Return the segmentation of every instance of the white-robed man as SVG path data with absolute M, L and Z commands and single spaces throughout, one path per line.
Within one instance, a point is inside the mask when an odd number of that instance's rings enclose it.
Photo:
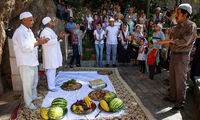
M 32 31 L 30 28 L 33 26 L 34 22 L 32 14 L 29 12 L 24 12 L 20 14 L 20 18 L 21 24 L 15 31 L 12 39 L 13 41 L 14 49 L 16 57 L 17 65 L 19 68 L 20 76 L 22 80 L 23 88 L 23 93 L 24 97 L 25 107 L 31 109 L 35 109 L 37 108 L 31 101 L 39 99 L 42 98 L 37 96 L 37 92 L 38 76 L 38 69 L 37 67 L 39 63 L 38 60 L 37 46 L 46 43 L 49 39 L 44 37 L 40 38 L 37 42 Z
M 56 83 L 55 79 L 56 75 L 56 69 L 61 66 L 62 66 L 62 55 L 60 47 L 60 42 L 58 41 L 65 38 L 65 35 L 61 33 L 60 33 L 58 37 L 54 31 L 53 32 L 54 24 L 53 20 L 49 17 L 45 17 L 42 21 L 43 25 L 45 25 L 45 27 L 41 33 L 40 37 L 45 37 L 50 39 L 47 43 L 42 45 L 43 49 L 43 67 L 47 70 L 47 74 L 48 88 L 49 90 L 54 92 L 57 91 L 56 87 Z

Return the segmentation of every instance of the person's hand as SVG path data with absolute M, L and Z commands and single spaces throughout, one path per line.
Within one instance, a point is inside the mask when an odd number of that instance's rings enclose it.
M 37 45 L 41 45 L 46 43 L 51 39 L 44 37 L 40 37 L 42 38 L 38 39 L 37 43 L 39 44 Z
M 59 36 L 60 39 L 64 39 L 65 38 L 65 34 L 64 33 L 60 33 Z
M 119 36 L 118 40 L 121 41 L 122 40 Z
M 166 29 L 168 32 L 168 34 L 173 35 L 174 34 L 174 30 L 172 28 L 168 28 Z
M 86 34 L 87 30 L 84 30 L 84 34 Z

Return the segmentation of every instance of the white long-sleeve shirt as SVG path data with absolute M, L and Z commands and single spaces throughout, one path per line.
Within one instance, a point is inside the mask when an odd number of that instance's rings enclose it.
M 36 41 L 36 40 L 32 31 L 29 27 L 29 29 L 25 27 L 25 26 L 21 24 L 15 31 L 12 39 L 13 41 L 14 49 L 16 57 L 17 65 L 18 67 L 22 65 L 32 66 L 36 66 L 39 65 L 38 58 L 38 54 L 37 47 L 34 47 L 34 45 Z
M 106 44 L 118 44 L 118 38 L 117 40 L 119 30 L 117 26 L 112 26 L 114 27 L 108 26 L 106 30 L 106 33 L 108 31 Z
M 45 27 L 45 28 L 41 33 L 41 37 L 43 37 L 43 36 L 50 39 L 47 43 L 42 45 L 43 49 L 43 67 L 46 69 L 54 69 L 59 67 L 62 66 L 62 55 L 60 47 L 60 42 L 57 40 L 58 36 L 56 34 L 51 28 Z

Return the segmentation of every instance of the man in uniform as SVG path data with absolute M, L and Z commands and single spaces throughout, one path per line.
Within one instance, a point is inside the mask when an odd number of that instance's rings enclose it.
M 169 40 L 157 42 L 157 44 L 168 44 L 170 43 L 171 54 L 170 59 L 170 69 L 169 67 L 170 73 L 170 96 L 164 99 L 173 102 L 175 102 L 175 106 L 171 109 L 176 110 L 178 110 L 184 107 L 184 102 L 186 95 L 186 86 L 187 72 L 188 66 L 190 59 L 190 54 L 196 38 L 196 24 L 189 20 L 189 17 L 192 13 L 192 8 L 190 4 L 184 3 L 186 4 L 183 4 L 179 5 L 176 15 L 176 20 L 178 24 L 173 30 L 171 28 L 169 31 L 173 37 L 173 40 Z
M 14 33 L 13 38 L 12 37 L 13 41 L 14 49 L 16 57 L 17 65 L 19 68 L 20 76 L 22 80 L 23 87 L 23 91 L 24 97 L 25 107 L 31 109 L 36 109 L 36 105 L 35 107 L 32 101 L 42 98 L 37 96 L 37 92 L 38 76 L 38 69 L 37 67 L 39 63 L 38 64 L 37 51 L 37 46 L 38 46 L 47 42 L 49 39 L 44 37 L 40 38 L 37 42 L 36 40 L 33 33 L 30 28 L 32 27 L 34 22 L 32 14 L 29 12 L 24 12 L 20 14 L 20 18 L 21 24 L 16 30 Z

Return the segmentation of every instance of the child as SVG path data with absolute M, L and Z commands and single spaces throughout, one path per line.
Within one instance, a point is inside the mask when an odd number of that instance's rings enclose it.
M 145 65 L 146 53 L 147 49 L 146 51 L 146 44 L 145 46 L 144 42 L 145 41 L 143 37 L 140 41 L 140 44 L 138 54 L 137 60 L 139 61 L 139 69 L 140 73 L 139 71 L 138 76 L 144 77 L 143 76 L 145 72 Z
M 94 32 L 95 45 L 96 53 L 96 67 L 103 67 L 102 61 L 103 59 L 103 52 L 104 46 L 105 32 L 102 28 L 101 25 L 101 23 L 98 23 L 97 26 L 97 28 Z
M 153 44 L 153 41 L 150 41 L 149 48 L 149 50 L 147 54 L 146 61 L 146 68 L 148 73 L 149 71 L 149 78 L 145 79 L 150 81 L 153 80 L 155 71 L 156 64 L 160 63 L 159 62 L 159 53 L 158 55 L 159 50 L 156 44 Z
M 73 41 L 73 47 L 72 45 L 73 51 L 73 55 L 70 62 L 70 68 L 73 68 L 73 64 L 75 57 L 76 59 L 76 66 L 79 67 L 80 67 L 80 57 L 82 54 L 82 40 L 84 37 L 86 33 L 86 29 L 84 32 L 84 34 L 80 29 L 80 25 L 78 22 L 75 27 L 75 31 L 74 29 L 72 37 Z
M 152 40 L 155 41 L 161 41 L 165 40 L 165 36 L 163 32 L 162 31 L 162 26 L 163 28 L 162 24 L 157 24 L 155 28 L 155 32 L 153 34 Z M 159 58 L 160 56 L 160 61 L 158 65 L 156 67 L 157 73 L 161 73 L 161 66 L 163 62 L 163 57 L 161 55 L 162 45 L 159 45 L 159 49 L 160 53 Z
M 130 16 L 128 16 L 128 21 L 127 22 L 129 26 L 129 34 L 131 35 L 133 32 L 133 30 L 135 23 L 132 21 Z

